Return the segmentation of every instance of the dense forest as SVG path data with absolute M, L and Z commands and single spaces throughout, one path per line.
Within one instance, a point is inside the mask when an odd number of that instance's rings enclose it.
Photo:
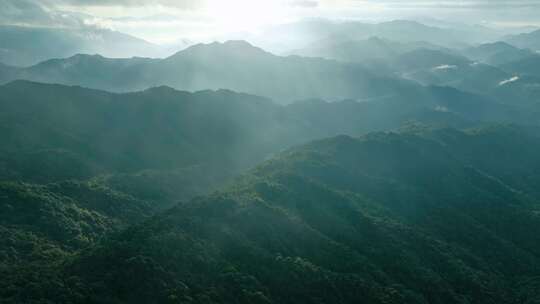
M 540 284 L 537 274 L 540 268 L 538 182 L 540 142 L 535 130 L 506 126 L 485 127 L 464 131 L 411 126 L 396 132 L 377 132 L 356 138 L 340 136 L 314 142 L 284 151 L 239 177 L 233 183 L 210 195 L 182 203 L 151 218 L 145 217 L 152 209 L 151 205 L 96 183 L 63 183 L 42 187 L 25 184 L 2 184 L 3 208 L 10 211 L 1 219 L 6 243 L 2 296 L 13 303 L 30 303 L 46 296 L 51 302 L 94 303 L 352 303 L 360 301 L 368 303 L 513 303 L 532 303 L 537 300 Z M 114 231 L 128 223 L 138 223 L 126 230 Z M 111 236 L 97 242 L 106 233 Z
M 352 8 L 350 1 L 241 1 L 136 1 L 0 0 L 0 299 L 1 304 L 113 304 L 128 303 L 259 304 L 402 303 L 435 304 L 540 304 L 540 32 L 537 20 L 537 5 L 501 3 L 495 5 L 480 1 L 403 3 L 366 0 Z M 467 12 L 478 17 L 471 23 L 433 19 L 368 21 L 353 17 L 359 7 L 382 14 L 391 7 L 421 12 L 442 10 L 451 15 Z M 220 29 L 246 22 L 259 22 L 281 10 L 304 16 L 329 8 L 344 21 L 324 14 L 261 25 L 235 33 L 223 33 Z M 187 23 L 190 37 L 177 36 Z M 245 19 L 243 13 L 265 11 Z

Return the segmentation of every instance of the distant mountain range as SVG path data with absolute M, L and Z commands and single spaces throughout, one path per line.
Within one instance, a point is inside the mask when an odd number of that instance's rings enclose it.
M 501 35 L 495 31 L 481 26 L 460 28 L 429 26 L 415 21 L 405 20 L 399 20 L 377 23 L 367 23 L 355 21 L 337 22 L 321 19 L 311 19 L 288 24 L 272 27 L 260 35 L 260 39 L 254 38 L 254 42 L 264 48 L 274 51 L 284 50 L 289 51 L 302 49 L 313 44 L 330 39 L 335 44 L 351 41 L 364 40 L 373 37 L 404 43 L 424 42 L 450 48 L 461 48 L 500 39 Z
M 403 43 L 423 43 L 427 45 L 439 45 L 449 48 L 458 48 L 490 41 L 494 41 L 500 38 L 496 31 L 481 27 L 440 27 L 427 25 L 413 21 L 399 20 L 374 24 L 355 22 L 333 22 L 326 20 L 307 20 L 299 22 L 270 28 L 259 36 L 243 38 L 272 51 L 280 53 L 309 48 L 324 41 L 336 45 L 352 41 L 365 40 L 372 37 Z M 0 26 L 0 40 L 5 42 L 0 50 L 0 62 L 10 65 L 19 66 L 30 66 L 51 58 L 63 58 L 72 56 L 76 54 L 99 54 L 106 57 L 163 57 L 171 54 L 171 46 L 160 46 L 149 43 L 141 39 L 119 32 L 105 29 L 89 27 L 77 28 L 50 28 L 22 26 L 5 26 Z M 193 43 L 184 39 L 179 39 L 180 43 L 175 44 L 177 48 L 183 48 Z M 507 36 L 511 40 L 515 37 Z
M 536 30 L 536 31 L 509 36 L 505 38 L 505 41 L 517 47 L 522 48 L 529 49 L 535 52 L 540 52 L 540 30 Z
M 319 57 L 348 62 L 368 63 L 374 60 L 391 60 L 400 55 L 418 49 L 427 49 L 451 51 L 442 47 L 425 42 L 398 42 L 377 37 L 373 37 L 363 40 L 352 40 L 344 41 L 336 40 L 331 37 L 312 44 L 302 49 L 292 51 L 291 54 L 309 57 Z
M 154 51 L 152 44 L 109 30 L 70 30 L 0 27 L 0 70 L 0 302 L 8 304 L 31 303 L 166 303 L 249 304 L 298 303 L 463 304 L 480 303 L 507 304 L 540 302 L 540 72 L 540 55 L 518 41 L 524 36 L 532 43 L 535 33 L 503 38 L 484 26 L 429 26 L 407 20 L 373 24 L 314 20 L 276 27 L 266 32 L 268 45 L 294 47 L 288 56 L 279 56 L 241 40 L 194 45 L 165 58 L 114 58 L 118 52 Z
M 383 77 L 375 75 L 360 65 L 343 64 L 325 59 L 277 56 L 242 41 L 231 41 L 224 43 L 198 44 L 162 60 L 137 58 L 127 59 L 111 59 L 100 56 L 78 55 L 65 59 L 49 60 L 28 68 L 8 69 L 1 74 L 0 79 L 24 79 L 43 82 L 76 85 L 119 92 L 141 90 L 154 86 L 167 85 L 177 89 L 193 91 L 208 89 L 227 89 L 269 97 L 279 102 L 288 102 L 299 99 L 316 98 L 335 100 L 350 98 L 361 99 L 374 98 L 396 94 L 415 85 L 393 77 Z
M 463 51 L 463 54 L 472 59 L 483 63 L 492 65 L 497 66 L 517 61 L 536 55 L 536 53 L 530 50 L 526 49 L 521 49 L 504 42 L 496 42 L 494 43 L 483 44 L 479 46 L 469 48 Z
M 360 100 L 373 100 L 409 94 L 424 90 L 415 83 L 426 85 L 446 85 L 477 93 L 498 96 L 494 91 L 500 89 L 500 84 L 513 77 L 521 69 L 501 68 L 477 63 L 451 50 L 424 47 L 414 48 L 415 44 L 403 45 L 402 53 L 397 51 L 385 60 L 379 60 L 364 64 L 351 63 L 325 59 L 293 56 L 284 57 L 274 55 L 243 41 L 229 41 L 224 43 L 198 44 L 164 59 L 133 58 L 129 59 L 113 59 L 95 55 L 77 55 L 64 59 L 52 59 L 27 68 L 0 66 L 0 81 L 7 82 L 14 79 L 23 79 L 35 81 L 80 86 L 117 92 L 142 90 L 155 86 L 165 85 L 181 90 L 196 91 L 206 89 L 226 89 L 269 97 L 280 103 L 289 103 L 295 100 L 318 98 L 329 100 L 351 99 Z M 491 57 L 493 52 L 485 49 L 490 46 L 481 46 L 476 49 L 468 49 L 465 53 L 474 53 L 476 57 Z M 517 62 L 506 62 L 504 66 L 520 62 L 520 57 L 525 52 L 505 45 L 504 49 L 513 51 Z M 524 96 L 537 96 L 531 87 L 520 87 Z M 393 45 L 389 42 L 372 38 L 366 43 Z M 540 57 L 533 55 L 522 60 L 535 60 Z
M 65 58 L 79 53 L 94 54 L 99 54 L 110 57 L 127 57 L 136 56 L 153 57 L 165 55 L 160 47 L 138 38 L 112 30 L 92 28 L 70 29 L 25 27 L 15 26 L 0 26 L 0 39 L 2 43 L 0 47 L 0 63 L 16 66 L 29 66 L 53 58 Z
M 540 55 L 535 55 L 537 56 L 532 56 L 526 57 L 520 60 L 507 63 L 501 66 L 501 68 L 509 72 L 517 75 L 526 76 L 532 76 L 540 78 Z

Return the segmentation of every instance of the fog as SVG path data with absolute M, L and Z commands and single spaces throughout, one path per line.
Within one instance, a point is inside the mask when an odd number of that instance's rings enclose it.
M 308 18 L 321 18 L 340 21 L 353 20 L 368 22 L 379 22 L 400 19 L 416 20 L 441 26 L 455 25 L 457 23 L 503 28 L 508 32 L 522 27 L 539 26 L 540 4 L 536 1 L 444 1 L 418 0 L 414 1 L 336 0 L 233 0 L 226 1 L 214 0 L 190 0 L 176 1 L 162 0 L 146 1 L 130 0 L 118 1 L 96 0 L 87 1 L 67 0 L 1 0 L 0 5 L 0 24 L 68 28 L 93 27 L 104 28 L 119 31 L 161 45 L 174 45 L 186 40 L 193 40 L 199 42 L 228 39 L 240 33 L 259 34 L 276 25 L 293 22 Z

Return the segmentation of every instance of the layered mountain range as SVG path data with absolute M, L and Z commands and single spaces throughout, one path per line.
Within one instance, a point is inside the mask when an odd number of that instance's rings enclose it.
M 0 299 L 1 303 L 509 303 L 535 303 L 540 301 L 540 157 L 540 79 L 535 32 L 509 36 L 484 27 L 444 28 L 405 20 L 375 24 L 314 20 L 265 30 L 264 47 L 286 50 L 279 55 L 240 40 L 193 45 L 166 58 L 113 58 L 112 50 L 124 47 L 138 55 L 137 47 L 153 53 L 153 45 L 107 29 L 95 33 L 103 44 L 85 45 L 87 36 L 52 29 L 0 28 L 0 36 L 9 38 L 0 59 L 0 173 Z M 52 40 L 51 48 L 40 51 L 28 48 L 31 38 Z

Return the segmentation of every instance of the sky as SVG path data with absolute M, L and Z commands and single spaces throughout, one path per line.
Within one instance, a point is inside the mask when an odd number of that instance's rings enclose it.
M 296 21 L 306 18 L 325 18 L 337 20 L 358 20 L 370 22 L 398 19 L 418 19 L 427 18 L 472 24 L 480 24 L 495 27 L 540 26 L 540 0 L 472 0 L 468 1 L 452 0 L 441 1 L 427 0 L 224 0 L 0 0 L 0 24 L 49 27 L 77 27 L 90 26 L 107 28 L 127 33 L 157 44 L 169 44 L 183 39 L 194 40 L 210 40 L 225 36 L 229 33 L 256 32 L 272 25 Z

